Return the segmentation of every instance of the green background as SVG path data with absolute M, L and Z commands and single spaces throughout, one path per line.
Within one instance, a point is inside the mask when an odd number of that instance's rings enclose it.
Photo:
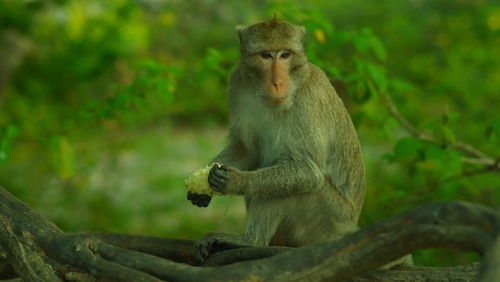
M 227 108 L 225 90 L 228 76 L 238 59 L 238 44 L 234 26 L 266 20 L 276 15 L 281 19 L 306 26 L 308 31 L 306 49 L 310 60 L 325 70 L 348 108 L 359 133 L 366 161 L 367 177 L 367 196 L 360 223 L 364 226 L 424 203 L 449 200 L 466 200 L 489 206 L 500 206 L 500 179 L 498 171 L 482 171 L 486 166 L 463 162 L 466 155 L 451 148 L 461 141 L 476 147 L 493 159 L 500 157 L 500 86 L 500 5 L 485 0 L 385 1 L 342 0 L 336 1 L 130 1 L 126 0 L 48 1 L 2 0 L 0 4 L 0 184 L 66 231 L 96 230 L 195 239 L 209 231 L 241 232 L 244 224 L 244 205 L 240 197 L 218 197 L 205 209 L 194 207 L 185 199 L 184 180 L 190 172 L 203 166 L 223 147 L 227 130 Z M 413 255 L 417 264 L 438 266 L 467 263 L 479 258 L 474 254 L 444 250 L 425 250 Z M 434 144 L 416 139 L 390 115 L 384 103 L 384 95 L 390 95 L 403 116 L 421 131 L 435 138 Z

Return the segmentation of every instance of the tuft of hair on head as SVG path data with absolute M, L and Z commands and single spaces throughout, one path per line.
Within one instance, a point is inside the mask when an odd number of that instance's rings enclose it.
M 281 24 L 281 23 L 277 18 L 277 14 L 275 13 L 273 17 L 270 21 L 268 21 L 269 26 L 274 28 Z

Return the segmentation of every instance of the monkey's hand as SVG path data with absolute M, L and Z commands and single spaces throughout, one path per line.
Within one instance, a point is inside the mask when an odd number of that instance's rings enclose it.
M 197 206 L 200 207 L 206 207 L 208 206 L 210 202 L 212 197 L 210 195 L 193 193 L 188 191 L 187 194 L 187 198 L 192 204 Z
M 211 188 L 215 191 L 224 194 L 242 194 L 242 191 L 239 191 L 238 179 L 240 178 L 241 171 L 235 168 L 221 164 L 214 164 L 210 170 L 208 177 L 208 182 Z
M 201 207 L 207 207 L 209 204 L 213 195 L 218 193 L 211 189 L 208 181 L 208 177 L 209 171 L 213 165 L 193 171 L 190 176 L 185 180 L 185 185 L 187 189 L 187 199 L 193 203 L 191 204 Z

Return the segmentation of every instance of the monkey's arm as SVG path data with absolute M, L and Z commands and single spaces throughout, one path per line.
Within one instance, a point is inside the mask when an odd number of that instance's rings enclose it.
M 230 138 L 228 145 L 210 162 L 213 163 L 219 163 L 227 165 L 244 171 L 254 169 L 256 164 L 255 157 L 251 155 L 249 151 L 245 148 L 241 141 L 235 138 Z
M 212 188 L 217 191 L 226 194 L 232 194 L 254 196 L 287 196 L 310 192 L 322 186 L 325 179 L 324 173 L 314 162 L 302 160 L 292 160 L 280 164 L 252 171 L 242 171 L 236 168 L 226 166 L 218 167 L 214 166 L 209 174 L 209 182 Z

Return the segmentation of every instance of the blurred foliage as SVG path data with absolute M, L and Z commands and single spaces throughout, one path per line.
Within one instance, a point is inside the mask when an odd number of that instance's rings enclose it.
M 2 0 L 0 7 L 0 183 L 66 230 L 105 230 L 175 237 L 196 238 L 210 230 L 240 232 L 243 226 L 244 210 L 241 198 L 220 197 L 207 209 L 192 207 L 184 198 L 183 179 L 193 170 L 202 166 L 223 147 L 227 114 L 225 91 L 227 79 L 239 56 L 234 26 L 265 20 L 276 14 L 278 18 L 306 26 L 308 33 L 306 48 L 309 58 L 329 75 L 349 110 L 360 135 L 366 160 L 368 193 L 360 224 L 365 225 L 426 202 L 446 200 L 467 200 L 491 206 L 500 206 L 500 178 L 498 172 L 473 173 L 485 167 L 464 162 L 464 154 L 452 148 L 461 140 L 478 148 L 492 158 L 500 158 L 500 119 L 497 108 L 500 103 L 500 5 L 488 0 L 428 1 L 424 0 L 344 1 L 225 1 L 205 0 L 189 1 L 144 0 L 140 1 Z M 440 265 L 465 263 L 477 259 L 476 255 L 436 250 L 427 250 L 415 253 L 417 264 Z M 434 138 L 435 142 L 417 139 L 401 126 L 385 107 L 384 98 L 388 93 L 399 110 L 417 129 Z

